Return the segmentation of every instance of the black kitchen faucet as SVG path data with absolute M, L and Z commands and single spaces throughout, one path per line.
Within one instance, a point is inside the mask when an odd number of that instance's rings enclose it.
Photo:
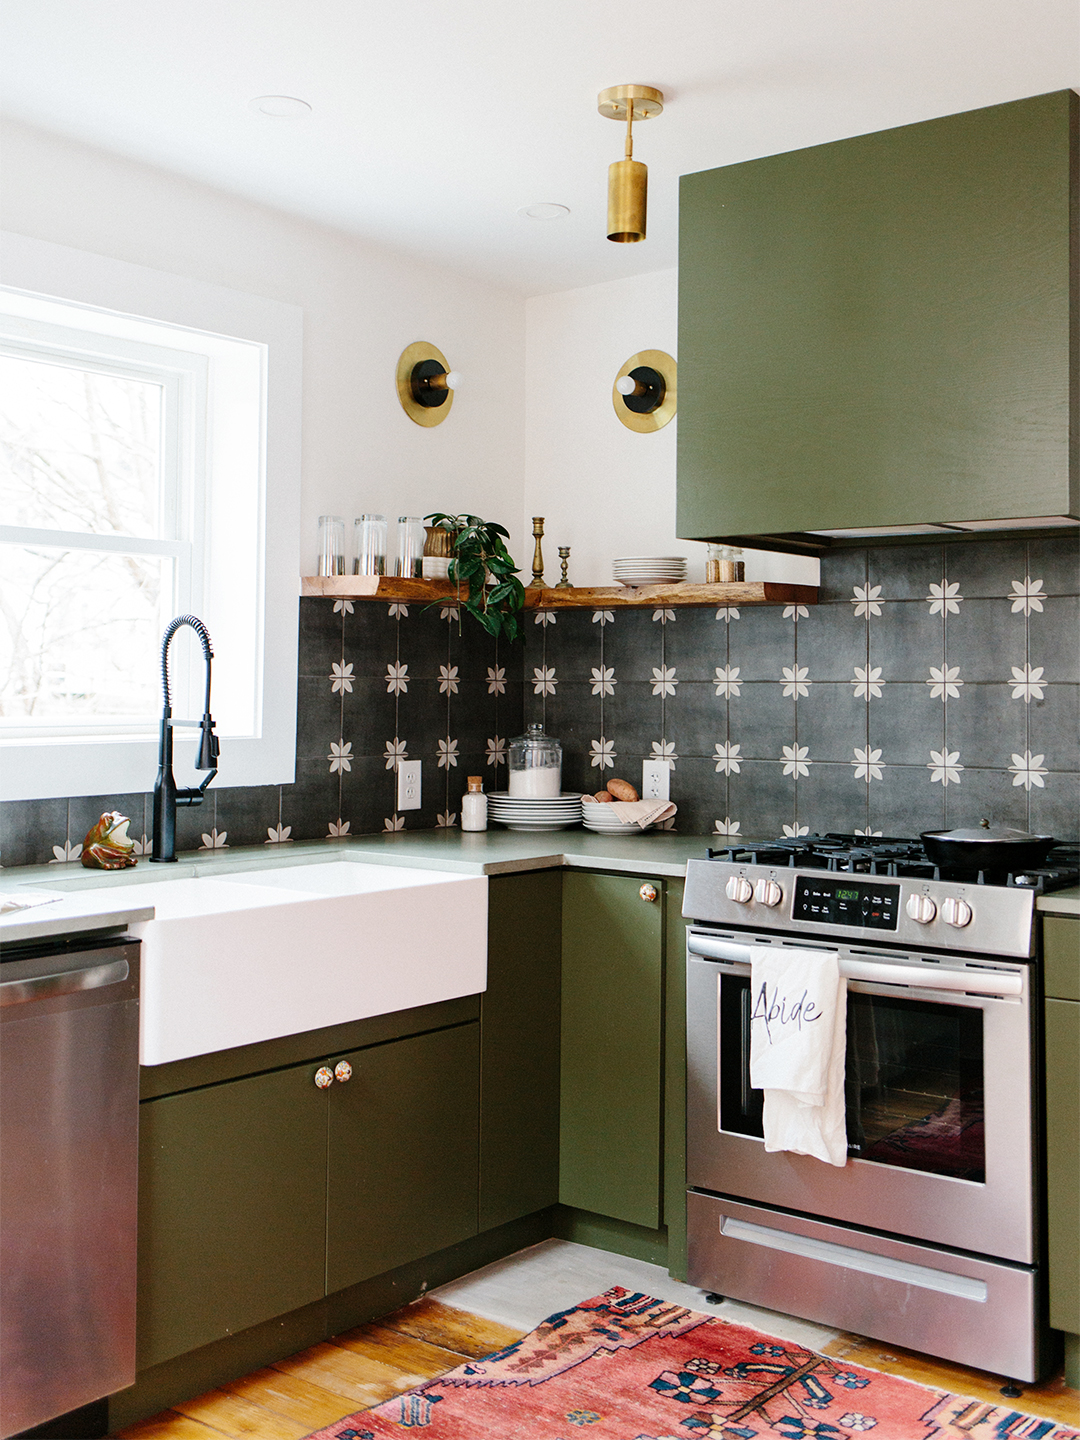
M 219 746 L 209 709 L 210 701 L 212 649 L 208 631 L 202 621 L 193 615 L 183 614 L 170 621 L 162 637 L 161 660 L 164 703 L 160 731 L 158 772 L 154 792 L 153 825 L 151 862 L 176 862 L 175 841 L 176 809 L 178 805 L 190 806 L 201 804 L 206 790 L 216 775 Z M 173 774 L 173 725 L 168 666 L 168 648 L 174 633 L 185 625 L 193 628 L 201 641 L 206 670 L 204 712 L 199 727 L 202 732 L 195 769 L 209 771 L 199 787 L 177 789 Z

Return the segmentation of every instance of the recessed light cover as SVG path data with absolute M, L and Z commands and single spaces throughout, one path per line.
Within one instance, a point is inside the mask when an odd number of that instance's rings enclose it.
M 312 105 L 299 98 L 283 95 L 264 95 L 256 97 L 249 102 L 249 108 L 263 115 L 274 118 L 304 118 L 312 112 Z
M 520 208 L 517 213 L 522 217 L 537 220 L 553 220 L 562 218 L 570 213 L 569 208 L 562 204 L 547 202 L 539 202 Z

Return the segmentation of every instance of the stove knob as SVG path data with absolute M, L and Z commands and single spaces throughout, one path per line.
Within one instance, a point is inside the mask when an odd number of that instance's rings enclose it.
M 937 912 L 936 904 L 929 896 L 914 894 L 909 897 L 906 906 L 906 915 L 920 924 L 927 924 L 933 920 Z
M 729 899 L 739 904 L 747 904 L 753 896 L 753 888 L 747 879 L 739 877 L 733 877 L 728 880 L 726 887 L 726 894 Z
M 775 907 L 780 903 L 783 897 L 782 889 L 778 883 L 769 879 L 759 879 L 754 886 L 754 898 L 760 903 L 768 907 Z
M 949 925 L 956 928 L 964 928 L 972 922 L 973 914 L 971 906 L 963 900 L 950 897 L 943 901 L 941 913 L 944 921 Z

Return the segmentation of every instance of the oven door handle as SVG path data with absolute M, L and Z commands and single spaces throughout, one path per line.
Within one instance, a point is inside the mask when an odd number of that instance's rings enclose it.
M 850 980 L 915 987 L 923 989 L 973 993 L 1002 998 L 1023 995 L 1024 976 L 1014 971 L 955 969 L 907 965 L 843 958 L 840 962 L 840 974 Z M 755 948 L 709 936 L 693 934 L 688 939 L 688 949 L 691 954 L 713 959 L 749 965 Z

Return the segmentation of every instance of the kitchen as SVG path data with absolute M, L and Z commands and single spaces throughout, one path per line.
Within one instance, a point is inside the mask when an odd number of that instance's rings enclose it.
M 1046 538 L 836 550 L 823 559 L 821 604 L 787 617 L 778 609 L 639 611 L 551 611 L 554 623 L 531 625 L 522 669 L 434 612 L 389 615 L 383 605 L 301 602 L 298 783 L 211 787 L 205 807 L 180 812 L 180 850 L 316 841 L 332 832 L 369 835 L 405 818 L 405 829 L 431 830 L 459 812 L 465 774 L 491 771 L 489 741 L 518 735 L 526 719 L 541 718 L 566 744 L 568 784 L 592 790 L 597 741 L 629 771 L 652 753 L 671 758 L 680 837 L 872 829 L 900 835 L 990 819 L 1075 840 L 1076 746 L 1067 708 L 1075 703 L 1075 587 L 1068 539 Z M 611 556 L 644 548 L 655 527 L 674 535 L 674 429 L 641 438 L 613 425 L 610 382 L 626 355 L 648 344 L 676 353 L 674 270 L 594 273 L 533 299 L 437 269 L 422 255 L 395 255 L 46 133 L 16 123 L 7 146 L 8 227 L 25 235 L 303 306 L 305 415 L 300 568 L 311 571 L 317 514 L 379 506 L 419 513 L 448 504 L 505 517 L 513 495 L 512 550 L 526 567 L 528 515 L 547 514 L 549 544 L 570 543 L 572 579 L 602 585 Z M 37 864 L 71 853 L 106 804 L 133 816 L 135 836 L 149 833 L 146 784 L 7 804 L 4 865 Z M 403 344 L 428 333 L 467 377 L 450 423 L 428 433 L 409 425 L 395 405 L 390 372 Z M 683 171 L 744 157 L 716 152 L 661 174 L 658 148 L 675 103 L 637 142 L 652 164 L 654 235 L 662 237 L 663 191 Z M 1047 78 L 851 127 L 850 134 L 1062 87 L 1070 77 Z M 423 761 L 423 806 L 415 816 L 396 811 L 391 744 Z M 933 669 L 966 700 L 978 684 L 995 716 L 981 726 L 934 689 Z M 890 651 L 879 696 L 854 694 L 860 668 L 870 691 L 879 645 Z M 762 556 L 756 578 L 806 577 L 781 558 Z M 385 373 L 386 406 L 355 402 L 372 391 L 370 369 Z M 763 145 L 763 155 L 834 137 L 835 131 Z M 522 372 L 528 404 L 506 405 L 507 377 Z M 459 764 L 440 763 L 440 740 L 456 739 Z M 388 667 L 405 664 L 409 683 L 389 690 Z M 594 695 L 593 670 L 612 669 L 614 684 Z M 524 452 L 519 500 L 506 475 Z M 620 506 L 611 506 L 611 474 L 620 475 Z M 357 455 L 379 487 L 358 480 Z M 778 685 L 786 669 L 795 672 L 790 696 Z

